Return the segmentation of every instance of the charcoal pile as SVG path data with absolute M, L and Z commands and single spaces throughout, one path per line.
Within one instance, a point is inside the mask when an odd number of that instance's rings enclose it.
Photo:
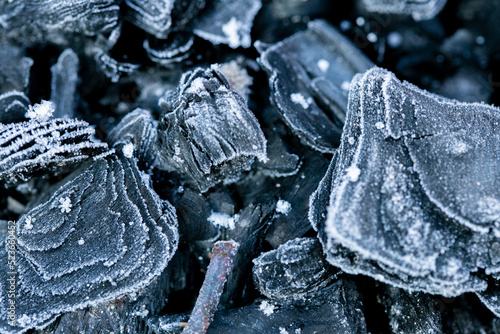
M 495 0 L 356 0 L 340 3 L 324 0 L 17 0 L 0 2 L 0 275 L 0 333 L 64 334 L 69 333 L 191 334 L 195 333 L 290 334 L 328 333 L 364 334 L 435 333 L 500 334 L 500 107 L 499 73 L 500 69 L 500 3 Z

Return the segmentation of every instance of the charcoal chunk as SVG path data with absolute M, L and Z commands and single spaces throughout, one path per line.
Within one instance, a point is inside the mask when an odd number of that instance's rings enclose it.
M 363 316 L 361 299 L 355 285 L 351 281 L 341 280 L 331 285 L 329 293 L 330 297 L 328 301 L 319 305 L 314 305 L 302 307 L 288 306 L 278 306 L 265 300 L 258 305 L 253 305 L 217 312 L 207 333 L 209 334 L 234 332 L 251 334 L 264 333 L 284 333 L 285 329 L 289 333 L 367 333 L 365 321 Z
M 363 274 L 411 291 L 420 291 L 452 297 L 467 291 L 483 291 L 486 287 L 484 276 L 477 270 L 485 269 L 487 274 L 497 272 L 499 259 L 495 251 L 498 247 L 494 217 L 496 192 L 490 185 L 500 178 L 496 174 L 496 149 L 482 139 L 493 137 L 498 126 L 498 110 L 482 104 L 467 104 L 445 99 L 421 90 L 408 83 L 401 83 L 390 72 L 377 68 L 356 77 L 351 87 L 349 106 L 342 143 L 317 191 L 311 198 L 310 218 L 324 246 L 329 262 L 352 274 Z M 476 149 L 468 154 L 468 146 Z
M 77 55 L 72 49 L 66 49 L 59 57 L 57 62 L 51 69 L 52 74 L 51 91 L 51 100 L 54 104 L 55 111 L 53 117 L 56 118 L 73 118 L 76 110 L 76 92 L 78 81 L 79 60 Z
M 194 42 L 194 38 L 191 34 L 178 32 L 169 35 L 168 40 L 161 40 L 145 39 L 143 45 L 143 46 L 146 51 L 149 58 L 156 63 L 166 66 L 180 62 L 188 57 Z
M 10 91 L 0 95 L 0 123 L 7 124 L 9 123 L 22 121 L 26 120 L 25 114 L 27 113 L 30 106 L 30 102 L 27 96 L 23 92 L 19 91 Z
M 59 314 L 95 305 L 133 293 L 146 286 L 163 271 L 178 245 L 177 219 L 173 207 L 167 202 L 160 199 L 150 187 L 137 167 L 135 158 L 126 157 L 121 146 L 117 145 L 115 154 L 100 160 L 68 177 L 68 181 L 55 191 L 48 200 L 33 208 L 16 222 L 17 247 L 15 251 L 17 263 L 16 298 L 16 325 L 12 327 L 7 318 L 8 289 L 4 283 L 0 286 L 1 300 L 0 327 L 5 331 L 44 327 Z M 3 261 L 1 275 L 2 282 L 7 282 L 10 270 L 7 266 L 7 251 L 11 249 L 8 242 L 2 245 L 0 256 Z
M 318 20 L 310 22 L 307 30 L 296 34 L 278 43 L 267 48 L 261 44 L 256 44 L 261 53 L 260 63 L 270 76 L 269 83 L 272 93 L 271 98 L 276 105 L 284 121 L 301 139 L 304 143 L 321 152 L 332 152 L 339 145 L 347 104 L 347 88 L 355 74 L 365 71 L 374 65 L 355 46 L 325 21 Z
M 47 121 L 38 121 L 34 120 L 18 123 L 0 124 L 0 180 L 6 185 L 11 185 L 29 180 L 33 176 L 40 175 L 47 171 L 58 172 L 65 172 L 69 167 L 93 157 L 97 158 L 107 154 L 108 148 L 106 143 L 92 142 L 90 138 L 96 131 L 86 122 L 74 119 L 54 119 Z
M 244 170 L 248 170 L 255 157 L 261 161 L 266 161 L 266 140 L 257 120 L 248 108 L 244 99 L 236 92 L 230 89 L 229 84 L 224 76 L 215 66 L 207 70 L 199 69 L 184 74 L 177 92 L 167 92 L 160 103 L 166 114 L 159 122 L 157 147 L 159 154 L 158 168 L 169 170 L 175 170 L 186 175 L 190 180 L 200 191 L 205 192 L 211 187 L 224 180 L 228 181 L 237 177 Z
M 443 333 L 441 315 L 437 303 L 428 295 L 421 293 L 408 293 L 405 291 L 394 287 L 386 286 L 385 293 L 383 298 L 387 313 L 389 317 L 389 322 L 393 333 L 421 333 L 436 334 Z
M 442 10 L 448 0 L 426 0 L 422 1 L 400 0 L 361 0 L 366 9 L 371 12 L 393 14 L 398 14 L 411 15 L 416 21 L 432 19 L 434 17 Z
M 0 3 L 0 15 L 2 22 L 0 29 L 3 36 L 16 43 L 23 43 L 27 45 L 39 43 L 43 41 L 49 41 L 59 44 L 66 44 L 76 35 L 93 36 L 110 32 L 118 25 L 119 13 L 119 7 L 114 0 L 76 0 L 72 1 L 60 0 L 45 0 L 35 1 L 23 0 L 21 1 L 5 1 Z
M 251 38 L 250 34 L 254 18 L 262 5 L 261 0 L 216 0 L 211 2 L 199 16 L 193 25 L 193 32 L 200 37 L 205 39 L 214 44 L 226 44 L 233 48 L 243 47 L 248 49 L 251 45 Z
M 172 24 L 172 11 L 174 6 L 175 0 L 125 0 L 126 8 L 126 18 L 139 27 L 158 38 L 165 38 L 167 37 Z
M 321 299 L 322 289 L 337 279 L 337 275 L 338 271 L 329 265 L 324 258 L 321 245 L 316 238 L 297 238 L 282 245 L 277 249 L 262 254 L 257 258 L 253 260 L 254 265 L 253 272 L 254 281 L 256 286 L 263 295 L 279 304 L 295 304 L 298 302 L 303 302 L 307 305 L 317 304 Z
M 33 64 L 33 60 L 29 57 L 25 57 L 22 49 L 10 44 L 1 44 L 0 47 L 0 93 L 4 93 L 12 91 L 25 91 L 28 87 L 30 74 L 30 70 Z
M 112 147 L 120 143 L 121 143 L 127 154 L 135 156 L 140 162 L 150 166 L 154 165 L 155 157 L 152 148 L 157 136 L 157 121 L 154 120 L 150 112 L 139 108 L 127 114 L 108 134 L 107 141 Z

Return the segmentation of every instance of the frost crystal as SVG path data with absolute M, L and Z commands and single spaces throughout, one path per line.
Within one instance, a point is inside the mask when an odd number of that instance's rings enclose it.
M 60 209 L 62 213 L 67 213 L 71 212 L 72 205 L 71 203 L 71 199 L 68 197 L 64 197 L 66 198 L 61 198 L 59 199 L 60 205 Z
M 276 205 L 276 212 L 286 215 L 290 212 L 291 208 L 291 204 L 285 200 L 279 199 Z
M 26 113 L 26 117 L 40 122 L 44 122 L 49 120 L 54 112 L 55 111 L 53 103 L 49 101 L 42 100 L 40 104 L 36 104 L 32 106 L 30 106 L 28 111 Z
M 266 315 L 269 316 L 275 312 L 276 306 L 270 303 L 266 300 L 264 300 L 260 305 L 259 309 Z
M 232 230 L 235 228 L 235 223 L 238 221 L 239 215 L 229 216 L 229 215 L 225 213 L 213 212 L 213 210 L 210 216 L 209 216 L 207 220 L 217 227 L 221 227 L 228 228 Z
M 132 143 L 127 143 L 127 144 L 123 146 L 123 154 L 128 158 L 132 158 L 134 150 L 134 147 Z

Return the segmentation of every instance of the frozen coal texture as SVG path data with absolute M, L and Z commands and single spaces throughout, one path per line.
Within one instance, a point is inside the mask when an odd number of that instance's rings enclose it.
M 437 302 L 431 296 L 421 293 L 409 293 L 403 290 L 394 287 L 386 286 L 383 300 L 386 308 L 392 333 L 421 333 L 436 334 L 443 333 L 441 314 Z
M 0 93 L 4 93 L 14 91 L 25 91 L 28 87 L 30 75 L 30 70 L 33 64 L 33 59 L 25 56 L 22 49 L 13 45 L 6 43 L 2 43 L 0 46 Z
M 129 148 L 131 144 L 133 150 L 132 154 L 138 159 L 139 164 L 145 164 L 150 166 L 154 165 L 155 155 L 153 151 L 153 146 L 157 137 L 157 122 L 152 116 L 150 112 L 146 110 L 138 108 L 128 114 L 112 129 L 108 135 L 107 140 L 111 146 L 122 144 L 122 147 Z
M 193 35 L 183 32 L 176 32 L 169 35 L 168 39 L 164 40 L 146 39 L 144 41 L 143 46 L 146 51 L 148 56 L 153 62 L 166 66 L 178 63 L 189 57 L 194 41 Z
M 362 3 L 368 11 L 377 13 L 396 14 L 410 15 L 417 21 L 433 19 L 443 8 L 448 0 L 419 0 L 415 1 L 409 0 L 361 0 Z
M 195 21 L 193 25 L 193 32 L 200 37 L 205 39 L 215 44 L 226 44 L 233 48 L 243 47 L 248 49 L 251 45 L 251 38 L 250 34 L 254 18 L 262 5 L 261 0 L 214 0 L 209 3 L 202 14 Z
M 304 143 L 321 152 L 332 152 L 339 145 L 347 104 L 347 92 L 345 88 L 351 81 L 355 74 L 368 70 L 373 64 L 355 45 L 325 21 L 317 20 L 309 23 L 307 30 L 295 34 L 278 43 L 267 47 L 261 43 L 256 44 L 261 53 L 260 62 L 269 75 L 269 84 L 271 88 L 271 99 L 277 107 L 284 121 L 301 139 Z
M 7 185 L 12 185 L 29 180 L 31 177 L 41 175 L 48 172 L 54 173 L 67 171 L 68 166 L 73 166 L 90 158 L 105 155 L 108 150 L 107 144 L 92 141 L 91 137 L 96 132 L 88 123 L 74 119 L 55 119 L 41 122 L 34 120 L 18 123 L 0 124 L 0 179 Z
M 72 41 L 75 36 L 94 36 L 110 32 L 118 25 L 119 15 L 119 7 L 115 0 L 42 0 L 36 1 L 20 0 L 18 1 L 4 1 L 0 3 L 0 15 L 2 22 L 0 29 L 3 37 L 16 43 L 22 43 L 26 45 L 30 45 L 44 41 L 48 41 L 58 44 L 66 44 Z
M 0 327 L 2 331 L 16 331 L 43 327 L 61 313 L 73 311 L 112 300 L 137 291 L 146 286 L 163 271 L 177 248 L 178 238 L 176 215 L 173 208 L 168 202 L 161 200 L 145 181 L 137 167 L 135 158 L 127 158 L 118 144 L 115 154 L 99 160 L 83 170 L 78 170 L 44 202 L 34 207 L 16 222 L 17 247 L 16 251 L 17 267 L 16 306 L 17 326 L 12 327 L 7 324 L 7 287 L 5 283 L 0 286 L 1 302 Z M 3 268 L 1 272 L 2 283 L 8 281 L 7 257 L 8 243 L 4 243 L 0 254 Z
M 30 106 L 29 98 L 22 92 L 13 90 L 0 95 L 0 123 L 7 124 L 9 123 L 22 121 L 26 120 L 25 114 L 26 114 Z
M 157 148 L 160 154 L 157 165 L 160 169 L 175 170 L 187 176 L 190 180 L 200 191 L 205 192 L 211 187 L 225 179 L 237 178 L 241 171 L 249 169 L 255 158 L 261 161 L 267 161 L 266 148 L 266 140 L 256 118 L 248 108 L 245 101 L 241 95 L 231 89 L 225 77 L 215 66 L 207 70 L 199 69 L 185 73 L 176 92 L 167 92 L 160 102 L 162 108 L 165 114 L 159 122 Z
M 125 0 L 126 8 L 126 17 L 133 23 L 147 32 L 161 39 L 167 37 L 172 25 L 172 11 L 176 0 Z
M 217 312 L 207 333 L 210 334 L 234 332 L 251 334 L 266 333 L 280 333 L 280 328 L 290 333 L 353 333 L 360 334 L 367 333 L 364 315 L 363 316 L 361 298 L 353 282 L 346 280 L 340 280 L 329 287 L 329 300 L 319 305 L 313 305 L 302 307 L 287 305 L 274 307 L 273 313 L 268 315 L 264 314 L 259 305 L 253 305 Z
M 324 258 L 321 245 L 316 238 L 298 238 L 287 242 L 274 250 L 263 253 L 257 258 L 253 260 L 254 265 L 253 270 L 253 275 L 256 286 L 263 295 L 279 304 L 290 304 L 303 303 L 306 305 L 312 305 L 320 303 L 322 299 L 332 298 L 322 290 L 337 279 L 338 270 L 329 265 Z
M 468 291 L 482 291 L 487 287 L 481 269 L 491 274 L 498 271 L 499 259 L 496 250 L 498 246 L 494 215 L 497 190 L 493 186 L 497 176 L 497 149 L 494 145 L 498 123 L 498 109 L 482 104 L 468 104 L 445 99 L 421 90 L 408 83 L 401 83 L 389 71 L 374 68 L 356 77 L 351 87 L 349 106 L 342 143 L 317 191 L 311 198 L 311 221 L 318 230 L 329 261 L 349 273 L 369 275 L 378 280 L 412 291 L 420 291 L 452 297 Z

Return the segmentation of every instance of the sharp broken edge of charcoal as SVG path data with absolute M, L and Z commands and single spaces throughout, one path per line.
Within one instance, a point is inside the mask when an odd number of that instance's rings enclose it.
M 309 23 L 307 31 L 301 31 L 278 43 L 267 47 L 260 43 L 255 44 L 261 55 L 259 61 L 263 67 L 269 74 L 269 83 L 272 93 L 271 97 L 285 122 L 301 139 L 304 143 L 321 152 L 333 152 L 339 143 L 343 125 L 344 117 L 347 107 L 347 92 L 343 86 L 350 83 L 355 74 L 365 71 L 374 65 L 355 46 L 325 21 L 317 20 Z
M 212 253 L 212 258 L 208 267 L 204 282 L 194 308 L 187 324 L 182 333 L 185 334 L 206 333 L 219 303 L 220 298 L 230 270 L 233 265 L 233 259 L 238 249 L 239 244 L 233 241 L 219 241 L 214 246 Z

